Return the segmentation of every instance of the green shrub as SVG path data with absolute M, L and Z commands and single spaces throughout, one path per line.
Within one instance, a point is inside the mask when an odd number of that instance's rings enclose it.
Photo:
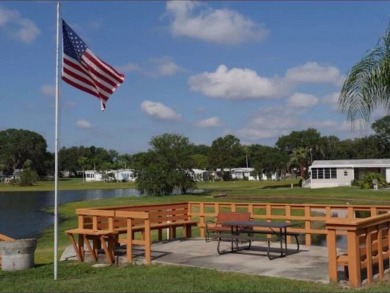
M 38 177 L 37 173 L 33 170 L 29 169 L 25 169 L 21 172 L 20 179 L 20 185 L 23 186 L 31 186 L 35 184 L 37 182 L 38 178 Z
M 359 179 L 359 185 L 361 189 L 369 189 L 373 188 L 373 181 L 376 180 L 377 182 L 378 188 L 383 187 L 386 185 L 385 177 L 381 174 L 379 173 L 369 172 L 371 173 L 367 173 L 360 181 Z

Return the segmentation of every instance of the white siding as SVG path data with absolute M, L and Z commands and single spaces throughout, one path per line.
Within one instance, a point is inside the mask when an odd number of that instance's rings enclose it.
M 311 179 L 311 183 L 310 187 L 313 188 L 323 188 L 330 187 L 347 186 L 351 186 L 352 181 L 354 180 L 354 169 L 352 168 L 336 168 L 336 170 L 337 178 L 327 179 Z
M 386 168 L 386 176 L 385 174 L 386 179 L 386 183 L 390 183 L 390 168 Z

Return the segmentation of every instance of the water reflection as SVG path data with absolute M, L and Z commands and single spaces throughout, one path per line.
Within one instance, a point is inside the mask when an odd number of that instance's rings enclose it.
M 0 192 L 0 233 L 18 239 L 25 238 L 36 237 L 46 228 L 54 223 L 54 215 L 44 212 L 44 208 L 49 208 L 54 206 L 54 192 L 50 191 L 42 191 L 40 192 Z M 138 196 L 139 192 L 135 189 L 113 189 L 109 190 L 86 190 L 58 191 L 58 204 L 76 201 L 117 197 Z

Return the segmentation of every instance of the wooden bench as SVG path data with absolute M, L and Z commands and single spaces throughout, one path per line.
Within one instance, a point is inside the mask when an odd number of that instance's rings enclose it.
M 369 245 L 370 247 L 367 246 L 366 241 L 366 237 L 360 237 L 359 241 L 360 268 L 372 270 L 371 266 L 373 265 L 384 266 L 383 261 L 389 261 L 390 257 L 389 244 L 389 240 L 385 232 L 382 239 L 378 241 L 377 234 L 372 234 L 372 241 Z M 348 253 L 344 253 L 337 256 L 337 265 L 343 266 L 345 276 L 348 281 L 349 277 L 349 268 L 350 262 Z
M 188 214 L 188 205 L 183 203 L 175 203 L 171 204 L 118 207 L 113 207 L 84 209 L 77 209 L 78 221 L 78 228 L 65 231 L 69 236 L 76 253 L 79 261 L 84 261 L 84 255 L 87 250 L 97 260 L 97 252 L 102 246 L 105 252 L 107 262 L 114 263 L 114 248 L 123 244 L 131 246 L 134 244 L 145 246 L 146 262 L 150 264 L 150 245 L 151 241 L 150 234 L 151 230 L 157 230 L 157 235 L 160 242 L 163 238 L 163 231 L 167 230 L 167 239 L 175 239 L 177 236 L 177 229 L 181 228 L 183 238 L 187 238 L 192 236 L 192 228 L 197 226 L 199 222 L 191 220 Z M 136 233 L 141 233 L 141 240 L 136 240 Z M 132 248 L 130 247 L 127 252 L 129 261 Z M 78 234 L 78 241 L 74 238 Z M 125 238 L 119 236 L 123 234 Z M 84 248 L 84 243 L 86 246 L 86 250 Z
M 187 206 L 181 205 L 174 205 L 163 206 L 159 205 L 153 206 L 131 208 L 130 210 L 119 210 L 115 212 L 114 230 L 121 234 L 126 234 L 125 238 L 118 238 L 117 243 L 126 245 L 126 254 L 127 262 L 132 262 L 132 250 L 134 245 L 140 245 L 145 247 L 145 260 L 148 265 L 151 261 L 151 246 L 152 240 L 150 231 L 157 230 L 157 237 L 158 241 L 163 240 L 163 231 L 167 229 L 167 239 L 171 240 L 177 238 L 177 228 L 181 228 L 182 232 L 182 238 L 188 238 L 192 236 L 192 228 L 197 226 L 199 222 L 191 220 L 188 214 Z M 137 238 L 135 233 L 141 233 L 141 237 Z
M 161 207 L 153 207 L 144 212 L 148 214 L 148 218 L 150 230 L 157 230 L 157 237 L 158 241 L 163 241 L 163 234 L 164 230 L 167 230 L 167 239 L 177 239 L 177 228 L 182 228 L 182 238 L 188 238 L 192 237 L 192 228 L 197 226 L 199 222 L 189 219 L 187 211 L 184 209 L 161 209 Z M 125 210 L 115 212 L 114 229 L 118 234 L 126 234 L 128 229 L 126 218 L 132 218 L 131 213 L 127 215 Z M 135 238 L 135 233 L 139 232 L 143 235 L 145 228 L 145 219 L 132 219 L 132 237 Z M 138 209 L 133 209 L 128 212 L 138 212 Z
M 217 240 L 221 235 L 221 233 L 225 232 L 226 233 L 230 233 L 231 231 L 231 227 L 229 226 L 223 226 L 222 223 L 228 221 L 249 221 L 250 219 L 250 213 L 248 212 L 221 212 L 216 215 L 215 221 L 207 221 L 206 224 L 206 236 L 205 238 L 206 242 L 210 241 L 210 234 L 213 233 L 214 235 L 213 240 Z

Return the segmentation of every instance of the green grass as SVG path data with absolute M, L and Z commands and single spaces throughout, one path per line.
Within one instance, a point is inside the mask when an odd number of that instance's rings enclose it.
M 81 264 L 73 262 L 58 262 L 58 279 L 54 281 L 53 246 L 53 228 L 49 228 L 39 237 L 37 249 L 35 253 L 35 268 L 16 272 L 8 272 L 0 271 L 0 292 L 154 292 L 390 292 L 390 281 L 385 280 L 357 290 L 348 289 L 332 284 L 322 284 L 313 282 L 295 281 L 284 279 L 249 275 L 237 273 L 219 272 L 215 270 L 175 266 L 151 265 L 117 265 L 100 268 L 93 268 L 91 264 Z M 84 207 L 187 201 L 251 201 L 274 202 L 336 203 L 367 204 L 390 205 L 390 190 L 361 190 L 355 187 L 349 187 L 311 190 L 297 187 L 291 188 L 291 184 L 296 184 L 296 181 L 252 182 L 237 182 L 228 182 L 202 183 L 197 185 L 206 192 L 200 195 L 189 195 L 154 197 L 127 197 L 73 202 L 59 206 L 60 220 L 58 235 L 58 252 L 59 256 L 70 243 L 64 231 L 77 226 L 77 219 L 75 215 L 75 208 Z M 79 186 L 94 189 L 101 185 L 112 188 L 134 188 L 134 186 L 119 187 L 113 183 L 88 184 L 78 180 L 61 181 L 62 189 L 75 189 Z M 222 193 L 226 194 L 227 198 L 214 198 L 214 196 Z M 46 183 L 31 188 L 49 188 Z M 0 184 L 0 191 L 4 191 L 4 187 Z M 18 187 L 7 187 L 13 189 L 17 191 Z
M 83 182 L 83 179 L 79 178 L 62 178 L 58 180 L 58 186 L 59 190 L 76 190 L 99 189 L 112 189 L 116 188 L 120 189 L 127 188 L 135 188 L 135 184 L 131 182 Z M 49 191 L 54 190 L 54 181 L 46 180 L 48 181 L 39 181 L 32 186 L 23 186 L 0 183 L 0 192 L 27 191 Z
M 0 272 L 0 291 L 5 292 L 130 292 L 333 292 L 338 289 L 333 286 L 300 281 L 287 281 L 283 279 L 224 272 L 219 272 L 215 270 L 174 266 L 152 265 L 148 266 L 138 265 L 117 266 L 96 268 L 86 264 L 75 264 L 67 262 L 60 262 L 58 269 L 59 273 L 57 281 L 53 279 L 52 265 L 46 265 L 18 272 Z

